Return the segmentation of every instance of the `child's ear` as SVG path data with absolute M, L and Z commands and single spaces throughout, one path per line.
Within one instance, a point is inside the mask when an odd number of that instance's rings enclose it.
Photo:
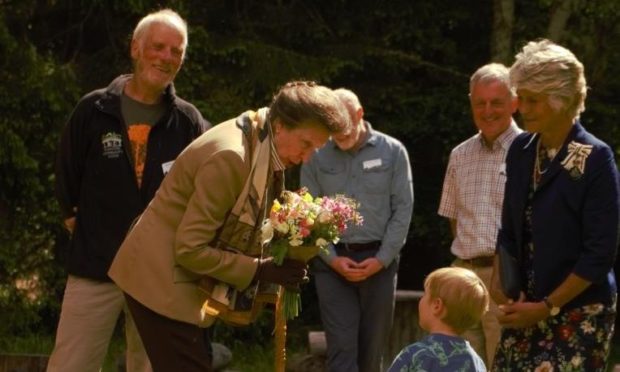
M 443 301 L 441 300 L 442 299 L 438 297 L 433 299 L 432 300 L 431 307 L 434 314 L 437 315 L 443 308 Z
M 446 308 L 441 298 L 440 299 L 439 297 L 432 300 L 432 311 L 434 316 L 440 319 L 444 317 L 446 310 Z

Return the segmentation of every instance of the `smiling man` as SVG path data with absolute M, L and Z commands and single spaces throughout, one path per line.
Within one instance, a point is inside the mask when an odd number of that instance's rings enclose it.
M 88 372 L 100 370 L 119 315 L 126 308 L 123 293 L 109 278 L 107 272 L 114 257 L 133 220 L 141 213 L 152 198 L 179 153 L 210 126 L 193 105 L 177 97 L 172 83 L 183 62 L 187 43 L 187 24 L 178 14 L 170 10 L 163 10 L 147 15 L 138 24 L 131 40 L 131 53 L 134 69 L 134 74 L 119 76 L 106 88 L 90 92 L 78 102 L 67 124 L 61 139 L 56 172 L 57 195 L 71 239 L 66 261 L 68 276 L 54 348 L 48 366 L 48 371 Z M 150 371 L 151 367 L 129 313 L 126 309 L 127 371 Z
M 516 125 L 512 118 L 517 106 L 516 98 L 510 89 L 508 68 L 500 64 L 492 63 L 481 67 L 470 78 L 470 103 L 474 122 L 478 130 L 477 134 L 455 147 L 451 153 L 445 177 L 439 210 L 438 214 L 449 219 L 453 238 L 451 252 L 456 258 L 452 265 L 473 270 L 489 288 L 491 279 L 497 234 L 500 223 L 505 181 L 506 181 L 505 160 L 508 149 L 514 139 L 521 131 Z M 500 328 L 497 318 L 497 305 L 491 302 L 488 312 L 483 316 L 480 323 L 463 334 L 486 363 L 491 365 L 500 333 Z

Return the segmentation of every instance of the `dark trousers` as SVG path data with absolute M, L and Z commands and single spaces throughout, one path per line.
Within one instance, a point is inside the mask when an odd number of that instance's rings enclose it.
M 361 282 L 349 282 L 329 267 L 318 257 L 311 262 L 317 291 L 322 322 L 326 333 L 327 349 L 327 371 L 332 372 L 382 372 L 383 353 L 389 340 L 393 317 L 398 264 L 396 260 L 373 276 Z M 347 256 L 358 262 L 375 255 L 375 251 L 352 252 Z
M 212 372 L 212 361 L 211 346 L 207 330 L 191 324 L 171 319 L 156 313 L 143 305 L 125 293 L 126 301 L 144 345 L 154 372 L 182 371 L 187 372 Z

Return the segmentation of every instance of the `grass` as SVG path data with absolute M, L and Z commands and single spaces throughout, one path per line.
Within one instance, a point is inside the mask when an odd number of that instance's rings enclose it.
M 228 366 L 226 370 L 243 372 L 247 371 L 258 372 L 269 372 L 273 371 L 274 352 L 273 347 L 273 343 L 270 339 L 266 344 L 254 344 L 248 345 L 241 342 L 235 342 L 232 347 L 233 357 L 233 362 Z M 40 354 L 49 354 L 53 347 L 53 336 L 30 335 L 0 340 L 0 352 L 9 353 Z M 117 372 L 116 360 L 122 355 L 124 347 L 124 339 L 119 335 L 115 335 L 111 342 L 102 370 L 102 372 Z M 613 344 L 609 360 L 609 366 L 608 371 L 612 371 L 615 364 L 620 364 L 620 340 L 616 340 Z M 294 348 L 287 351 L 289 357 L 296 351 Z
M 271 372 L 273 371 L 274 357 L 273 343 L 269 345 L 240 345 L 232 348 L 233 356 L 233 362 L 226 368 L 234 371 Z
M 236 371 L 269 372 L 273 371 L 273 366 L 274 354 L 273 343 L 269 341 L 266 345 L 256 344 L 248 345 L 241 342 L 236 342 L 232 348 L 233 356 L 233 362 L 226 368 L 232 371 Z M 30 335 L 30 336 L 16 337 L 0 340 L 0 353 L 19 354 L 40 354 L 49 355 L 53 349 L 54 341 L 53 336 Z M 123 336 L 115 334 L 112 339 L 101 372 L 117 372 L 117 359 L 122 358 L 125 345 Z M 292 355 L 292 351 L 288 350 L 288 355 Z
M 612 342 L 609 360 L 609 370 L 612 371 L 615 364 L 620 364 L 620 340 L 615 339 Z
M 7 353 L 16 353 L 39 354 L 49 354 L 53 347 L 53 338 L 48 336 L 34 335 L 29 335 L 31 336 L 15 337 L 8 339 L 4 339 L 0 341 L 0 351 Z
M 12 354 L 40 354 L 49 355 L 53 349 L 54 343 L 54 336 L 42 335 L 31 335 L 29 336 L 20 336 L 9 339 L 4 339 L 0 341 L 0 352 Z M 124 341 L 116 337 L 112 339 L 101 372 L 117 372 L 116 360 L 123 353 L 124 347 Z

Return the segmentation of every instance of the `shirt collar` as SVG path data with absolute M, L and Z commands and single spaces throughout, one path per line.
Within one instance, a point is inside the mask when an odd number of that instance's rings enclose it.
M 509 148 L 513 140 L 518 134 L 523 131 L 519 128 L 514 120 L 511 120 L 510 126 L 503 132 L 499 135 L 493 143 L 493 147 L 492 150 L 498 149 L 498 146 L 505 150 Z M 484 148 L 488 148 L 482 135 L 480 131 L 478 133 L 480 143 Z
M 367 145 L 375 146 L 378 140 L 378 136 L 376 132 L 368 121 L 364 121 L 364 125 L 365 125 L 367 130 L 365 142 L 358 148 L 358 152 L 360 150 Z M 337 145 L 335 141 L 334 140 L 330 138 L 329 142 L 332 147 L 332 148 L 337 150 L 342 151 Z
M 279 156 L 275 144 L 273 133 L 273 129 L 268 119 L 269 115 L 269 109 L 265 107 L 258 109 L 256 113 L 256 118 L 259 122 L 259 126 L 262 127 L 262 122 L 266 126 L 268 131 L 271 151 L 271 166 L 274 171 L 282 171 L 286 168 Z

